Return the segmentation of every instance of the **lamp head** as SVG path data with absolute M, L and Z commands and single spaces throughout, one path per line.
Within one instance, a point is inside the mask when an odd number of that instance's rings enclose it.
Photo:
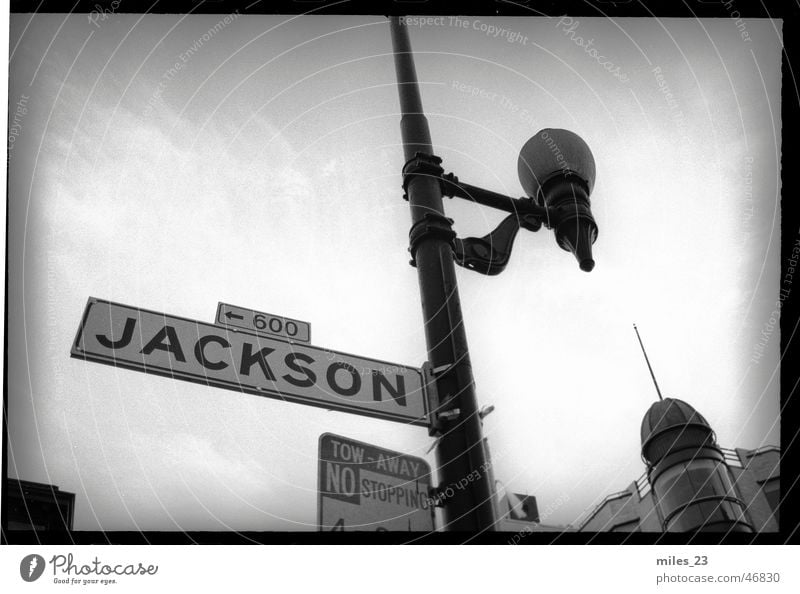
M 547 209 L 547 226 L 553 229 L 559 246 L 575 255 L 582 270 L 591 271 L 594 266 L 591 247 L 597 237 L 598 229 L 591 212 L 589 197 L 595 182 L 595 162 L 589 147 L 578 135 L 564 129 L 543 129 L 527 141 L 520 152 L 518 163 L 518 173 L 522 187 L 528 196 Z

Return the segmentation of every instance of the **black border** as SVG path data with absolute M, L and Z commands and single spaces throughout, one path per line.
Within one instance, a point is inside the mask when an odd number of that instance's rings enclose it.
M 571 0 L 559 1 L 521 0 L 514 2 L 503 0 L 464 1 L 457 5 L 441 0 L 341 0 L 337 2 L 309 0 L 281 1 L 203 0 L 123 0 L 117 12 L 228 14 L 235 11 L 245 14 L 403 15 L 408 14 L 431 15 L 448 14 L 506 16 L 558 16 L 643 17 L 730 18 L 730 11 L 719 0 L 692 0 L 648 6 L 642 0 Z M 403 533 L 237 532 L 106 532 L 38 533 L 1 530 L 0 542 L 22 544 L 316 544 L 400 544 L 409 542 L 409 535 Z M 793 144 L 782 139 L 794 139 L 800 97 L 797 78 L 791 59 L 797 57 L 799 4 L 785 2 L 769 6 L 759 0 L 733 0 L 742 18 L 783 18 L 782 86 L 781 225 L 781 277 L 785 274 L 789 255 L 800 228 L 797 208 L 798 176 L 785 174 L 798 167 Z M 798 480 L 789 481 L 789 469 L 798 469 L 798 439 L 784 430 L 781 437 L 782 475 L 781 527 L 778 533 L 716 535 L 712 534 L 632 533 L 531 533 L 520 544 L 778 544 L 797 543 L 800 537 L 800 512 L 792 502 L 798 498 Z M 781 312 L 781 427 L 794 429 L 799 433 L 797 391 L 800 375 L 797 363 L 800 359 L 800 327 L 797 290 L 785 300 Z M 10 0 L 10 12 L 90 13 L 101 0 Z M 506 544 L 510 533 L 481 534 L 433 533 L 420 535 L 413 541 L 422 544 Z M 7 421 L 8 285 L 8 200 L 6 206 L 6 239 L 4 367 L 3 380 L 3 441 L 8 439 Z M 7 446 L 2 461 L 2 477 L 8 476 Z M 6 500 L 2 498 L 2 526 L 6 525 Z
M 594 16 L 637 17 L 715 17 L 730 18 L 730 10 L 719 0 L 684 0 L 649 6 L 644 1 L 632 0 L 468 0 L 456 3 L 446 0 L 120 0 L 116 13 L 144 13 L 163 14 L 168 13 L 221 14 L 237 11 L 241 14 L 301 14 L 305 13 L 347 15 L 403 15 L 407 14 L 434 15 L 452 14 L 483 16 L 559 16 L 566 14 L 584 17 Z M 95 5 L 108 6 L 112 0 L 10 0 L 11 13 L 49 12 L 54 13 L 89 13 L 96 9 Z M 766 18 L 798 11 L 796 6 L 767 6 L 758 0 L 734 0 L 735 8 L 748 18 Z

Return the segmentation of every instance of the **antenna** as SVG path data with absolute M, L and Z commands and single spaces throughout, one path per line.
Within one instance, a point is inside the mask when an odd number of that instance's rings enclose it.
M 634 322 L 633 326 L 643 353 L 651 376 L 653 381 L 660 400 L 664 401 L 656 380 L 654 373 L 647 356 L 646 351 L 639 334 L 638 329 Z

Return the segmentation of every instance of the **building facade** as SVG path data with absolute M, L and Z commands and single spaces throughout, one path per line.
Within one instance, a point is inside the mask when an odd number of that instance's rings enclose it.
M 642 455 L 648 470 L 624 490 L 607 496 L 580 524 L 579 532 L 683 532 L 704 531 L 727 532 L 778 532 L 780 518 L 780 449 L 772 445 L 754 450 L 721 448 L 717 444 L 713 431 L 705 419 L 689 405 L 681 400 L 666 398 L 655 403 L 648 411 L 642 423 Z
M 16 479 L 6 478 L 3 491 L 4 499 L 4 515 L 3 522 L 7 531 L 68 532 L 72 530 L 75 504 L 75 495 L 61 490 L 57 486 Z
M 721 448 L 726 459 L 734 487 L 745 506 L 745 517 L 755 532 L 777 532 L 779 524 L 779 502 L 780 450 L 773 445 L 754 450 Z M 645 472 L 636 480 L 630 483 L 626 489 L 606 496 L 579 525 L 579 532 L 663 532 L 663 519 L 656 508 L 655 499 Z

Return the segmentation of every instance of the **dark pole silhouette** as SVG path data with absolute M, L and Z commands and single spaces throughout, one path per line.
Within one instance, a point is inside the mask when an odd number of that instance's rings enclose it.
M 494 530 L 495 519 L 493 493 L 483 442 L 481 425 L 456 280 L 453 250 L 455 235 L 451 220 L 443 215 L 440 159 L 434 155 L 428 124 L 424 115 L 407 28 L 398 17 L 391 17 L 391 29 L 402 118 L 401 130 L 406 162 L 403 171 L 403 184 L 411 211 L 410 251 L 418 273 L 429 362 L 434 374 L 439 400 L 434 416 L 437 435 L 441 435 L 437 445 L 439 500 L 443 506 L 446 530 L 476 532 Z

